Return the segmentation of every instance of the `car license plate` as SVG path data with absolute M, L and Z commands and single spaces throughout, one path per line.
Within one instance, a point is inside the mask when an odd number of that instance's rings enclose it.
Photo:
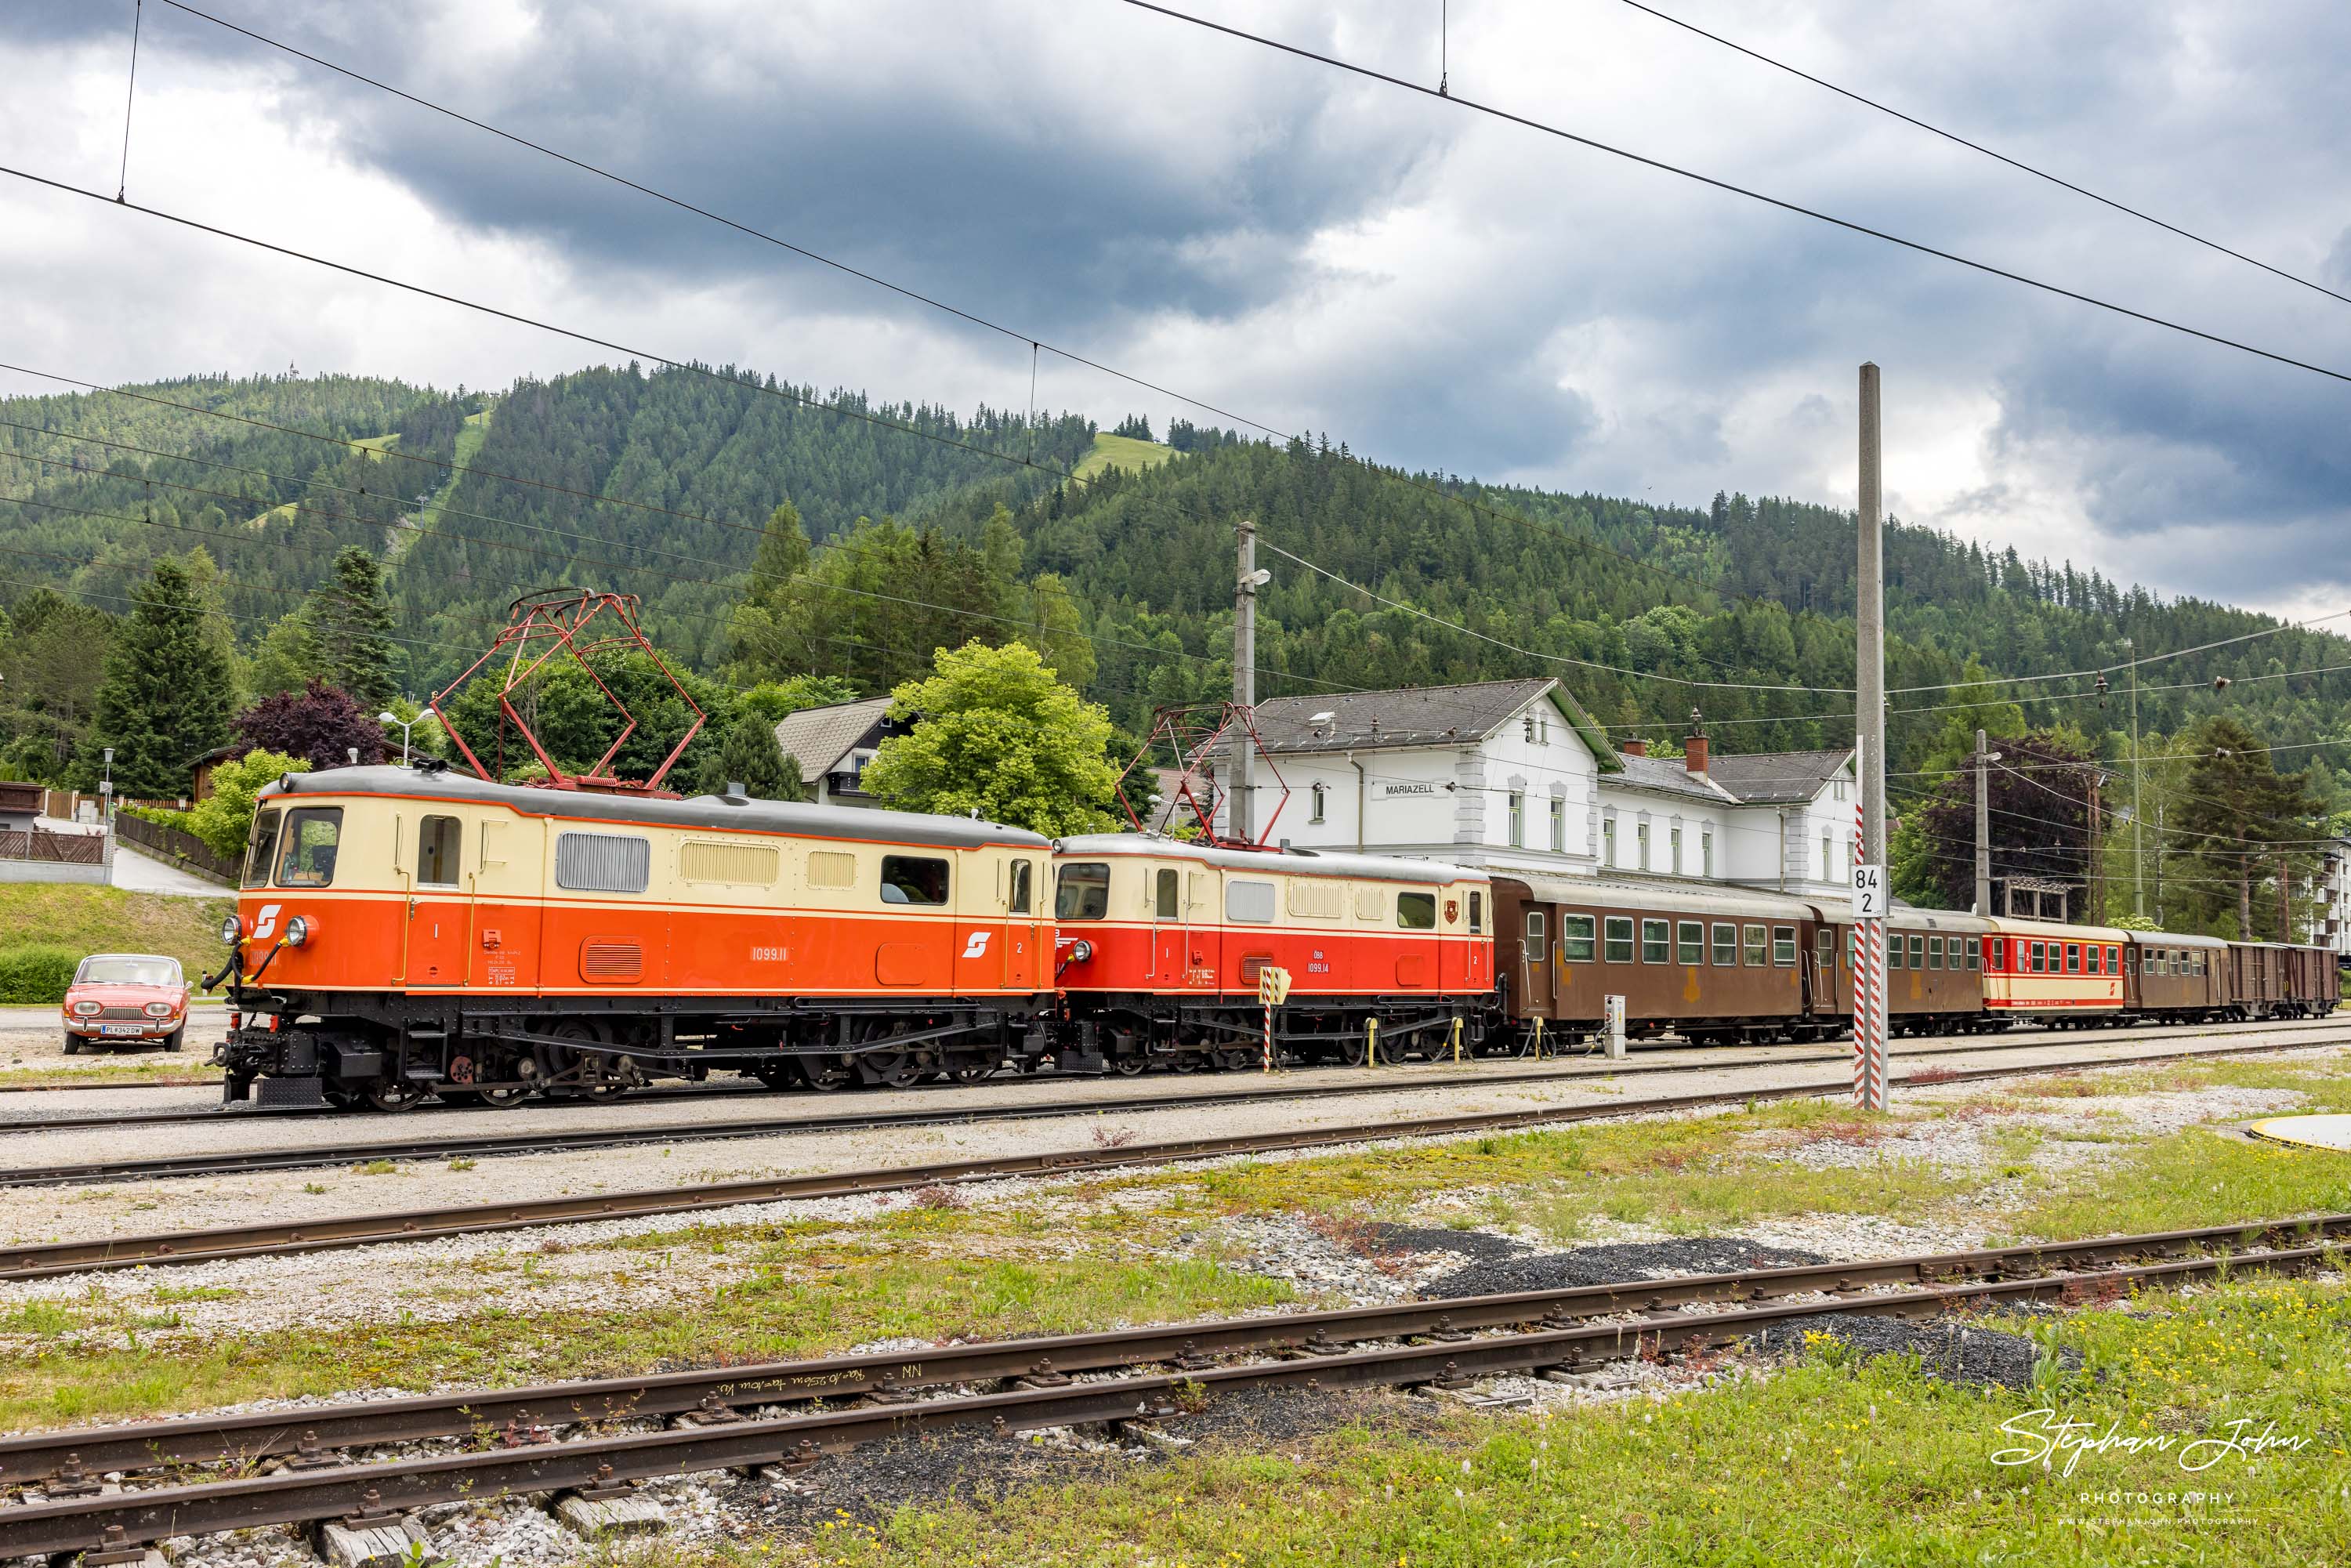
M 109 1023 L 101 1026 L 101 1034 L 107 1036 L 136 1036 L 146 1032 L 146 1026 L 134 1023 Z

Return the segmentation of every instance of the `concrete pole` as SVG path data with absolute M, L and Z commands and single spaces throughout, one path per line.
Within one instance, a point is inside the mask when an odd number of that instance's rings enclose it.
M 1233 672 L 1233 702 L 1247 714 L 1253 714 L 1257 570 L 1255 560 L 1256 529 L 1252 519 L 1241 519 L 1237 525 L 1238 556 L 1235 603 Z M 1239 730 L 1232 737 L 1232 765 L 1228 795 L 1228 836 L 1238 843 L 1253 840 L 1253 780 L 1254 746 L 1247 730 Z
M 1988 773 L 1990 758 L 1986 731 L 1979 727 L 1974 758 L 1976 772 L 1975 785 L 1974 853 L 1975 911 L 1979 915 L 1989 916 L 1992 914 L 1991 892 L 1991 859 L 1989 837 Z
M 2144 862 L 2142 768 L 2139 745 L 2138 691 L 2136 674 L 2137 661 L 2133 641 L 2126 637 L 2123 644 L 2133 652 L 2130 668 L 2131 700 L 2133 789 L 2132 797 L 2134 869 L 2134 914 L 2144 919 L 2146 914 L 2144 878 Z
M 1886 828 L 1883 581 L 1880 371 L 1873 362 L 1859 367 L 1858 536 L 1856 593 L 1856 744 L 1860 753 L 1864 863 L 1883 867 L 1886 862 Z M 1865 1109 L 1886 1109 L 1886 994 L 1883 976 L 1884 921 L 1859 921 L 1862 950 L 1872 979 L 1856 1009 L 1857 1095 Z

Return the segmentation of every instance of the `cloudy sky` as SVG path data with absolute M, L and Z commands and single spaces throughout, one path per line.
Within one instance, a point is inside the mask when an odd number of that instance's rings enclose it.
M 1884 365 L 1889 503 L 1897 515 L 2157 586 L 2306 615 L 2351 606 L 2351 385 L 2138 324 L 1107 0 L 211 0 L 216 14 L 1012 328 L 1017 339 L 967 325 L 147 0 L 127 170 L 131 199 L 649 350 L 956 406 L 1027 404 L 1032 336 L 1280 429 L 1324 431 L 1383 462 L 1700 505 L 1719 488 L 1852 503 L 1855 364 Z M 1661 8 L 2350 295 L 2351 6 L 2296 0 L 2248 5 L 1676 0 Z M 2111 212 L 1608 0 L 1453 0 L 1449 62 L 1455 92 L 1942 247 L 2348 371 L 2351 306 Z M 491 388 L 616 355 L 0 178 L 0 357 L 103 382 L 204 371 L 348 370 Z M 120 175 L 132 0 L 22 0 L 0 11 L 0 162 L 113 194 Z M 1438 0 L 1196 0 L 1196 11 L 1431 85 L 1438 70 Z M 1102 418 L 1190 411 L 1046 353 L 1037 400 Z

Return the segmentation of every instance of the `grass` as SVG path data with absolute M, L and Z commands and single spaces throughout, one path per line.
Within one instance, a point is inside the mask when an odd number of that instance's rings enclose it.
M 1175 454 L 1173 447 L 1129 437 L 1098 433 L 1091 450 L 1079 461 L 1072 472 L 1074 478 L 1085 480 L 1104 470 L 1114 467 L 1132 474 L 1171 459 Z
M 387 558 L 395 560 L 419 529 L 436 526 L 442 511 L 465 475 L 454 472 L 414 517 L 415 527 L 394 529 Z M 471 465 L 486 440 L 494 410 L 486 409 L 467 416 L 456 434 L 454 444 L 453 463 L 460 468 Z
M 234 897 L 191 898 L 79 884 L 0 883 L 0 947 L 25 943 L 52 944 L 82 952 L 123 951 L 157 953 L 178 958 L 192 980 L 219 964 L 223 951 L 218 935 L 223 917 L 235 909 Z
M 1110 1481 L 1026 1487 L 1000 1499 L 955 1500 L 841 1518 L 817 1531 L 818 1560 L 868 1568 L 909 1564 L 1301 1563 L 1449 1568 L 1505 1564 L 2027 1564 L 2077 1568 L 2117 1563 L 2335 1562 L 2351 1528 L 2343 1413 L 2351 1400 L 2351 1306 L 2340 1287 L 2260 1281 L 2084 1312 L 2034 1332 L 2081 1352 L 2087 1364 L 2022 1394 L 1960 1389 L 1926 1379 L 1899 1361 L 1813 1360 L 1767 1379 L 1737 1379 L 1701 1394 L 1587 1407 L 1551 1416 L 1454 1415 L 1428 1439 L 1400 1437 L 1401 1423 L 1380 1419 L 1250 1452 L 1220 1446 Z M 2032 1444 L 2000 1427 L 2043 1406 L 2100 1431 L 2172 1437 L 2169 1449 L 2088 1453 L 2072 1478 L 2028 1464 L 1992 1464 L 1993 1453 Z M 2241 1418 L 2307 1441 L 2304 1448 L 2183 1470 L 2181 1450 Z M 666 1555 L 676 1564 L 748 1561 L 759 1548 Z M 2189 1490 L 2227 1493 L 2227 1502 L 2183 1502 Z
M 222 1071 L 192 1048 L 179 1055 L 148 1054 L 125 1058 L 100 1067 L 58 1069 L 39 1068 L 0 1071 L 0 1090 L 99 1086 L 150 1087 L 194 1086 L 217 1087 Z M 36 1102 L 19 1102 L 19 1108 Z

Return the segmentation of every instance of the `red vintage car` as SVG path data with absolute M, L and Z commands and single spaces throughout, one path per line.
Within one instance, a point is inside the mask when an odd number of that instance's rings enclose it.
M 167 1051 L 180 1052 L 183 1046 L 190 988 L 176 958 L 152 955 L 100 954 L 83 958 L 63 1001 L 64 1053 L 72 1055 L 85 1049 L 160 1041 Z

